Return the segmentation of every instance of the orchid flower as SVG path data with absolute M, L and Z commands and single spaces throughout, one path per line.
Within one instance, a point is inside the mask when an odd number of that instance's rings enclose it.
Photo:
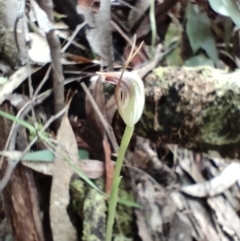
M 139 76 L 135 72 L 127 72 L 127 71 L 122 74 L 121 72 L 116 72 L 98 73 L 103 76 L 104 76 L 106 81 L 111 83 L 117 85 L 115 91 L 115 98 L 118 108 L 119 113 L 126 125 L 132 127 L 138 122 L 142 114 L 144 106 L 145 100 L 144 87 L 143 82 Z
M 145 100 L 144 86 L 142 80 L 136 73 L 124 71 L 125 72 L 117 72 L 97 73 L 105 77 L 105 81 L 112 83 L 116 85 L 115 92 L 115 98 L 118 108 L 119 113 L 126 125 L 126 126 L 121 142 L 117 159 L 114 172 L 114 177 L 109 200 L 108 211 L 107 229 L 106 236 L 106 241 L 111 241 L 112 237 L 112 233 L 115 216 L 118 194 L 119 185 L 121 180 L 120 173 L 122 166 L 126 150 L 128 146 L 132 136 L 134 130 L 134 126 L 139 120 L 142 114 L 144 106 Z

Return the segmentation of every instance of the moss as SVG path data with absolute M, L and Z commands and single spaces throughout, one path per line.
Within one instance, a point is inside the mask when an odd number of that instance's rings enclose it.
M 169 143 L 176 143 L 189 148 L 203 149 L 232 144 L 240 142 L 240 111 L 239 113 L 240 102 L 239 93 L 240 95 L 239 72 L 228 73 L 225 71 L 205 66 L 200 67 L 161 67 L 157 68 L 145 78 L 146 98 L 146 103 L 144 112 L 142 118 L 136 127 L 136 132 L 140 135 L 151 139 Z
M 70 188 L 72 195 L 72 199 L 71 203 L 75 211 L 79 216 L 83 223 L 82 238 L 83 241 L 100 241 L 105 240 L 106 225 L 107 213 L 107 205 L 105 197 L 97 191 L 85 183 L 80 178 L 71 182 Z M 117 220 L 116 224 L 114 228 L 114 234 L 115 236 L 120 234 L 127 237 L 131 237 L 133 217 L 133 209 L 121 204 L 117 204 Z M 124 184 L 122 183 L 120 187 L 119 195 L 121 199 L 130 200 L 134 200 L 131 192 L 124 190 Z M 104 179 L 99 179 L 94 182 L 101 190 L 104 190 Z

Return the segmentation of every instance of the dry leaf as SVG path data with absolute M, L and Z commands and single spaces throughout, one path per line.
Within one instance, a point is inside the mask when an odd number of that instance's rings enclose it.
M 58 133 L 57 138 L 58 146 L 56 149 L 56 154 L 54 162 L 53 171 L 53 178 L 51 190 L 50 203 L 50 216 L 52 233 L 54 241 L 77 241 L 77 235 L 75 227 L 72 224 L 68 215 L 67 211 L 67 207 L 69 204 L 70 197 L 69 194 L 69 186 L 73 171 L 70 166 L 68 162 L 60 157 L 62 156 L 67 157 L 69 161 L 76 165 L 78 160 L 78 149 L 74 133 L 68 119 L 67 112 L 63 117 Z
M 134 8 L 132 9 L 131 10 L 128 17 L 128 23 L 130 27 L 130 29 L 132 28 L 143 15 L 149 7 L 151 3 L 151 1 L 142 0 L 138 0 L 137 2 L 136 0 L 136 4 Z
M 116 113 L 117 109 L 117 106 L 114 95 L 107 101 L 106 106 L 106 117 L 108 122 L 111 123 L 112 123 L 113 118 Z
M 136 208 L 135 213 L 137 218 L 136 221 L 138 228 L 139 235 L 143 241 L 153 241 L 153 239 L 151 237 L 151 233 L 149 232 L 149 228 L 146 222 L 146 219 L 144 215 L 143 216 L 143 212 L 137 209 Z
M 180 213 L 175 213 L 171 223 L 171 226 L 168 241 L 192 241 L 192 229 L 190 224 L 185 216 L 186 215 L 184 215 Z
M 44 10 L 40 7 L 36 1 L 32 0 L 31 3 L 31 5 L 32 7 L 36 18 L 39 26 L 41 30 L 46 33 L 51 32 L 49 31 L 54 30 L 54 28 L 53 24 L 52 24 Z
M 78 162 L 77 166 L 88 178 L 92 179 L 96 179 L 104 177 L 105 173 L 105 166 L 104 162 L 97 160 L 90 160 L 86 159 L 88 160 L 82 160 Z M 23 165 L 28 167 L 38 172 L 42 173 L 46 175 L 52 175 L 53 171 L 53 163 L 48 163 L 34 162 L 25 161 L 21 162 Z M 113 170 L 115 162 L 111 161 L 111 167 Z
M 99 109 L 103 116 L 105 116 L 105 100 L 103 92 L 103 87 L 101 82 L 99 78 L 95 84 L 90 87 L 92 94 L 92 96 L 95 101 L 97 105 L 95 106 L 87 96 L 86 99 L 85 106 L 87 117 L 87 119 L 86 124 L 84 128 L 82 128 L 83 132 L 80 133 L 80 137 L 91 147 L 91 149 L 95 151 L 94 154 L 95 155 L 97 159 L 104 160 L 104 155 L 102 143 L 103 138 L 104 134 L 104 129 L 102 123 L 101 118 L 99 114 L 96 110 Z
M 29 33 L 28 36 L 30 37 L 31 41 L 31 47 L 28 52 L 30 60 L 35 63 L 40 64 L 45 64 L 50 62 L 51 61 L 50 50 L 49 46 L 45 37 L 38 35 L 40 34 L 33 33 Z
M 212 195 L 224 190 L 224 195 L 219 195 L 215 197 L 210 197 L 207 195 L 205 199 L 201 197 L 201 199 L 193 198 L 188 195 L 184 195 L 179 193 L 184 201 L 179 205 L 180 198 L 176 203 L 176 198 L 173 199 L 182 212 L 183 213 L 191 213 L 191 215 L 185 215 L 190 219 L 193 232 L 192 235 L 196 240 L 216 241 L 220 240 L 224 241 L 231 240 L 240 240 L 240 233 L 239 229 L 240 225 L 240 220 L 237 213 L 233 207 L 240 207 L 232 202 L 236 201 L 233 195 L 237 194 L 232 190 L 226 190 L 226 186 L 230 187 L 232 183 L 238 179 L 239 167 L 234 164 L 230 164 L 220 175 L 217 167 L 224 166 L 224 161 L 217 158 L 208 157 L 204 154 L 204 160 L 200 160 L 196 161 L 192 152 L 178 148 L 178 157 L 181 168 L 176 169 L 179 178 L 184 185 L 188 185 L 187 188 L 189 192 L 190 185 L 194 182 L 199 183 L 190 191 L 190 195 L 194 194 L 195 196 L 199 196 L 198 191 L 202 196 L 206 190 L 195 190 L 196 188 L 201 186 L 201 188 L 208 183 L 207 191 L 209 191 Z M 201 172 L 201 170 L 208 170 L 209 175 L 215 177 L 211 181 L 207 182 Z M 233 177 L 231 177 L 231 173 L 233 173 Z M 197 161 L 202 163 L 198 163 L 197 167 Z
M 95 160 L 84 160 L 86 161 L 82 161 L 79 163 L 80 169 L 85 175 L 91 179 L 96 179 L 104 177 L 105 173 L 105 163 L 101 161 Z M 111 161 L 111 168 L 114 169 L 115 162 Z
M 217 230 L 215 230 L 214 226 L 211 221 L 211 212 L 208 212 L 210 211 L 206 209 L 204 203 L 199 202 L 199 200 L 195 199 L 188 199 L 187 202 L 187 204 L 189 208 L 191 211 L 191 221 L 195 223 L 194 226 L 196 228 L 199 235 L 199 240 L 214 241 L 219 241 L 219 237 L 217 233 Z
M 225 191 L 229 188 L 240 179 L 240 164 L 238 163 L 232 163 L 226 167 L 220 175 L 216 177 L 209 181 L 203 183 L 199 183 L 194 185 L 186 186 L 182 187 L 181 190 L 185 193 L 195 197 L 207 197 L 211 196 L 211 197 L 219 194 Z
M 6 97 L 5 96 L 12 93 L 26 78 L 34 73 L 40 69 L 41 68 L 36 68 L 32 67 L 30 72 L 28 66 L 24 66 L 20 68 L 17 71 L 12 74 L 6 83 L 0 86 L 0 104 L 2 104 L 6 99 Z
M 51 175 L 52 177 L 53 169 L 53 163 L 50 163 L 36 162 L 22 161 L 21 163 L 25 166 L 26 166 L 31 169 L 43 174 L 47 175 Z
M 105 163 L 101 161 L 97 160 L 86 159 L 84 160 L 78 161 L 77 166 L 88 178 L 92 179 L 96 179 L 104 177 L 105 171 Z M 22 161 L 21 163 L 25 166 L 31 168 L 31 169 L 44 174 L 47 175 L 53 175 L 53 168 L 54 166 L 52 162 L 48 163 L 39 161 L 40 162 L 32 161 Z M 8 157 L 9 159 L 16 160 L 20 158 L 22 154 L 22 152 L 18 151 L 5 151 L 0 153 L 1 156 Z M 109 168 L 114 169 L 115 161 L 111 161 L 109 164 L 108 162 Z
M 110 194 L 111 190 L 112 184 L 114 173 L 114 166 L 112 165 L 111 158 L 111 149 L 108 141 L 105 135 L 103 141 L 103 145 L 105 156 L 105 160 L 106 182 L 105 189 L 107 194 Z
M 156 241 L 162 240 L 160 238 L 165 236 L 166 234 L 165 232 L 166 226 L 171 225 L 172 219 L 176 211 L 176 207 L 175 205 L 162 186 L 158 184 L 155 180 L 143 172 L 140 172 L 135 169 L 131 173 L 132 178 L 134 178 L 134 181 L 138 183 L 136 186 L 137 197 L 137 201 L 140 205 L 144 207 L 144 210 L 136 210 L 135 212 L 137 219 L 139 234 L 143 241 L 147 241 L 151 240 Z M 151 239 L 148 238 L 151 237 Z
M 217 196 L 219 197 L 210 198 L 207 200 L 209 205 L 215 212 L 217 218 L 217 222 L 221 225 L 223 229 L 228 235 L 233 236 L 237 235 L 237 240 L 240 240 L 240 228 L 239 230 L 240 225 L 240 221 L 238 216 L 231 206 L 222 196 Z
M 92 63 L 94 62 L 90 59 L 86 58 L 82 56 L 77 55 L 69 53 L 65 53 L 65 56 L 68 60 L 73 61 L 79 64 L 84 63 Z
M 110 20 L 110 0 L 102 0 L 100 5 L 99 12 L 95 13 L 94 8 L 88 4 L 90 3 L 82 0 L 78 0 L 77 11 L 78 13 L 83 15 L 85 20 L 89 26 L 86 32 L 86 36 L 90 45 L 94 52 L 100 56 L 102 60 L 104 65 L 107 65 L 111 70 L 113 66 L 113 57 L 112 40 Z

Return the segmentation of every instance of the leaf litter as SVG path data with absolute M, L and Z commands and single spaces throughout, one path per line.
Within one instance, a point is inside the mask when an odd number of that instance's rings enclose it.
M 127 158 L 130 164 L 129 173 L 124 169 L 124 178 L 132 184 L 135 199 L 144 210 L 136 207 L 135 211 L 138 236 L 144 241 L 153 240 L 167 241 L 194 240 L 240 240 L 239 196 L 239 164 L 235 162 L 226 165 L 226 159 L 218 158 L 208 154 L 195 154 L 188 150 L 177 147 L 157 147 L 153 143 L 149 144 L 147 140 L 136 137 L 137 145 L 132 145 L 128 152 Z M 87 120 L 85 125 L 73 131 L 67 116 L 63 117 L 57 137 L 58 145 L 53 163 L 38 163 L 26 161 L 24 165 L 48 175 L 53 175 L 51 195 L 50 216 L 53 235 L 53 240 L 76 240 L 76 229 L 70 220 L 67 210 L 70 201 L 69 186 L 72 176 L 75 172 L 67 161 L 74 163 L 88 178 L 95 179 L 106 176 L 105 189 L 108 194 L 113 172 L 113 157 L 108 139 L 98 114 L 96 114 L 92 104 L 86 101 Z M 88 37 L 93 50 L 105 61 L 112 62 L 111 40 L 108 32 L 103 27 L 102 32 L 98 32 L 102 22 L 88 28 Z M 203 48 L 216 63 L 216 48 L 213 36 L 210 32 L 210 22 L 204 20 L 201 13 L 197 17 L 204 22 L 207 29 L 207 41 L 211 43 L 212 50 L 200 44 L 193 33 L 195 29 L 195 22 L 190 21 L 194 14 L 188 16 L 188 33 L 193 50 Z M 3 84 L 0 91 L 1 103 L 6 99 L 6 95 L 11 93 L 30 75 L 40 69 L 33 68 L 30 74 L 27 68 L 22 67 L 11 76 L 8 82 Z M 114 123 L 116 104 L 111 100 L 105 105 L 104 93 L 99 82 L 93 89 L 93 96 L 97 103 L 101 113 L 109 123 Z M 83 139 L 87 142 L 94 159 L 79 160 L 76 138 L 78 130 L 82 136 L 87 133 Z M 49 51 L 43 40 L 33 37 L 34 43 L 37 47 L 39 43 L 44 45 L 42 53 L 47 53 L 43 59 L 39 59 L 41 48 L 36 48 L 31 59 L 38 64 L 49 62 Z M 139 7 L 138 12 L 133 8 L 128 19 L 130 25 L 134 25 L 136 20 L 145 12 L 145 4 L 149 6 L 150 2 L 138 1 Z M 84 63 L 89 65 L 94 62 L 90 59 L 74 54 L 67 53 L 62 58 L 70 58 L 74 64 Z M 84 14 L 89 13 L 89 21 L 95 20 L 104 14 L 102 8 L 97 14 L 91 5 L 86 7 Z M 183 40 L 179 33 L 178 45 L 173 55 L 175 59 L 180 57 L 180 44 Z M 17 158 L 21 153 L 16 152 L 0 153 L 8 156 L 12 159 Z M 139 30 L 141 35 L 145 33 L 144 30 L 150 29 L 148 18 L 143 29 Z M 173 164 L 169 166 L 165 159 L 168 155 L 173 155 Z M 146 72 L 151 71 L 159 61 L 158 59 Z M 128 237 L 123 234 L 116 237 L 122 237 L 125 241 Z M 94 206 L 88 206 L 89 215 Z M 90 39 L 97 34 L 96 42 Z M 129 50 L 129 45 L 125 49 L 126 57 Z M 134 67 L 140 60 L 131 62 Z M 108 39 L 104 42 L 103 34 L 106 34 Z M 167 54 L 167 63 L 171 60 Z M 135 19 L 131 23 L 131 15 Z M 141 72 L 144 67 L 138 68 Z M 108 12 L 105 18 L 109 18 Z M 75 41 L 69 41 L 74 45 Z M 43 170 L 39 166 L 43 164 Z M 111 21 L 107 20 L 109 26 Z M 188 59 L 191 65 L 192 60 Z M 80 6 L 82 1 L 78 1 Z
M 74 133 L 70 124 L 66 113 L 63 117 L 57 136 L 57 141 L 58 145 L 56 149 L 56 155 L 53 164 L 53 175 L 51 191 L 50 200 L 50 217 L 53 239 L 55 241 L 67 241 L 65 240 L 73 241 L 77 241 L 77 235 L 76 230 L 70 220 L 67 212 L 67 208 L 70 200 L 69 189 L 70 182 L 73 174 L 74 173 L 68 162 L 72 162 L 73 164 L 77 164 L 78 158 L 78 149 Z

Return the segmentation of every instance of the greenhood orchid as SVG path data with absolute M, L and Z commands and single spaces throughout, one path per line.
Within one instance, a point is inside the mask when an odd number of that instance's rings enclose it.
M 122 118 L 127 126 L 133 127 L 139 120 L 142 114 L 144 106 L 145 100 L 144 87 L 143 82 L 137 74 L 133 72 L 129 72 L 125 71 L 123 74 L 120 72 L 116 72 L 98 73 L 103 76 L 104 76 L 106 81 L 111 83 L 117 85 L 115 91 L 115 98 L 118 108 L 119 113 Z
M 110 195 L 108 209 L 108 216 L 106 237 L 106 241 L 111 241 L 112 237 L 112 233 L 115 216 L 115 212 L 117 203 L 119 186 L 121 179 L 120 174 L 125 154 L 130 141 L 134 130 L 134 126 L 139 120 L 142 114 L 144 106 L 145 100 L 145 92 L 143 83 L 140 77 L 136 73 L 124 71 L 125 72 L 117 72 L 97 73 L 104 77 L 106 81 L 112 83 L 116 85 L 115 92 L 115 98 L 118 108 L 119 113 L 124 121 L 126 126 L 121 142 L 119 150 L 115 167 L 114 174 L 113 182 Z

